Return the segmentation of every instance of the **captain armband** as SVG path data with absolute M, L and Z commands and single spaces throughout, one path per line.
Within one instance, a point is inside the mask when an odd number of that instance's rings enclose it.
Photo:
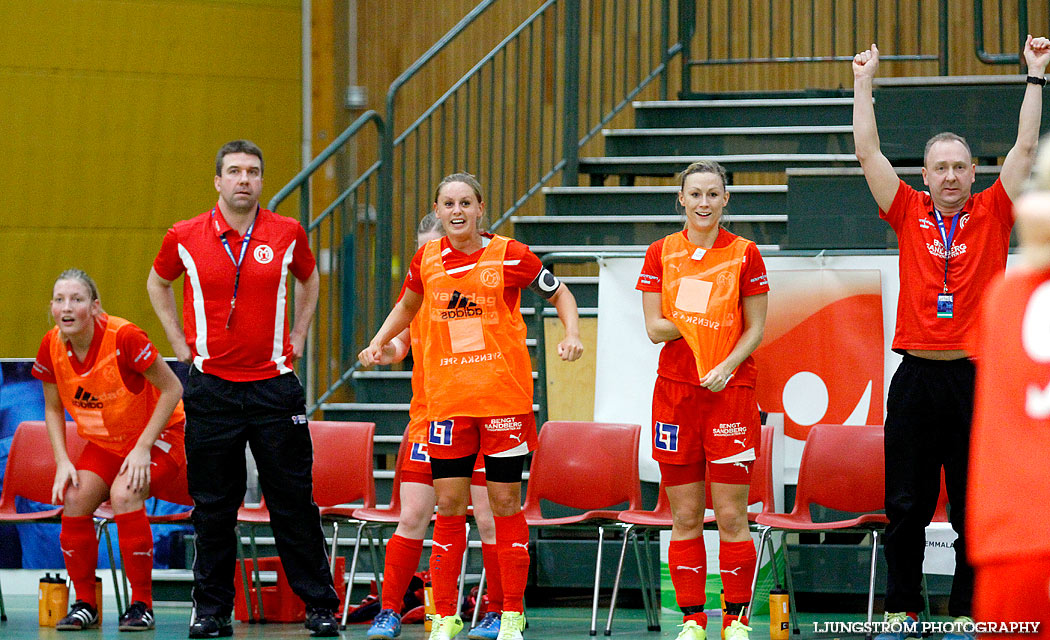
M 560 280 L 552 273 L 548 269 L 544 267 L 540 271 L 534 280 L 530 283 L 528 288 L 536 293 L 546 299 L 551 299 L 561 285 Z

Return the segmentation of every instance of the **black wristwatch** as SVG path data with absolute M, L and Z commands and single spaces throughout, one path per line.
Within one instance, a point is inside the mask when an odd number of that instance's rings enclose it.
M 1043 86 L 1047 84 L 1046 78 L 1042 76 L 1036 76 L 1028 75 L 1026 79 L 1027 83 Z

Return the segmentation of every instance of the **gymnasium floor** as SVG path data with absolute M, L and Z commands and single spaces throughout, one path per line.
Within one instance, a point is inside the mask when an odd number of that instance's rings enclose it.
M 104 608 L 102 629 L 82 632 L 58 632 L 53 629 L 42 629 L 38 626 L 37 605 L 35 596 L 13 595 L 5 598 L 8 621 L 0 624 L 0 638 L 7 640 L 19 640 L 29 638 L 56 640 L 96 639 L 100 638 L 128 640 L 140 637 L 161 640 L 185 638 L 190 611 L 188 606 L 181 604 L 158 604 L 155 608 L 158 629 L 151 634 L 119 633 L 116 629 L 116 611 Z M 588 639 L 590 609 L 565 607 L 530 609 L 530 624 L 524 635 L 527 640 L 545 640 Z M 661 632 L 647 632 L 642 609 L 618 609 L 613 628 L 612 638 L 647 640 L 674 639 L 677 635 L 680 616 L 663 615 Z M 253 625 L 234 623 L 234 638 L 309 638 L 308 633 L 301 625 L 283 624 Z M 758 640 L 769 640 L 768 617 L 760 617 L 753 622 L 751 638 Z M 424 640 L 427 636 L 422 624 L 405 626 L 401 636 L 402 640 Z M 340 635 L 347 640 L 364 639 L 367 625 L 353 625 Z M 603 638 L 604 620 L 607 610 L 599 610 L 599 629 L 597 638 Z M 717 639 L 718 618 L 713 618 L 709 626 L 709 637 Z M 814 636 L 803 625 L 803 635 L 810 638 Z M 466 631 L 456 638 L 466 640 Z M 861 616 L 854 615 L 845 618 L 857 620 Z M 813 618 L 808 616 L 803 619 L 809 621 Z

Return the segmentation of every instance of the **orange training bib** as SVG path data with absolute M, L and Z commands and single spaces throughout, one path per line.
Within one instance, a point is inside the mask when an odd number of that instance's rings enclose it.
M 424 325 L 421 337 L 423 346 L 424 382 L 428 420 L 441 420 L 456 416 L 486 417 L 522 414 L 532 412 L 533 385 L 531 360 L 525 344 L 526 327 L 518 308 L 509 308 L 504 298 L 505 289 L 503 264 L 509 239 L 497 235 L 493 237 L 472 269 L 460 277 L 450 276 L 443 267 L 440 238 L 425 245 L 420 271 L 424 287 L 424 301 L 418 314 Z
M 118 364 L 119 351 L 116 346 L 117 331 L 129 322 L 119 317 L 108 316 L 104 334 L 94 365 L 85 374 L 78 374 L 73 367 L 64 342 L 57 331 L 52 335 L 50 349 L 59 394 L 63 405 L 77 424 L 78 432 L 83 438 L 123 457 L 133 448 L 153 413 L 160 394 L 159 390 L 147 381 L 140 393 L 132 393 L 123 383 Z M 168 427 L 186 420 L 181 400 L 168 422 Z
M 661 298 L 663 315 L 675 324 L 693 352 L 701 379 L 712 368 L 724 360 L 735 346 L 743 331 L 743 313 L 740 295 L 740 276 L 749 240 L 736 236 L 727 247 L 705 249 L 689 242 L 681 232 L 665 237 L 661 258 L 663 267 L 662 292 Z

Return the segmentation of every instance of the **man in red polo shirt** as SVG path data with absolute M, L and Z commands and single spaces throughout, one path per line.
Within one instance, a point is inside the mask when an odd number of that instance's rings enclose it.
M 943 466 L 950 505 L 950 520 L 959 537 L 955 544 L 956 568 L 947 612 L 959 623 L 972 622 L 973 571 L 966 559 L 964 529 L 967 474 L 975 372 L 966 350 L 977 316 L 980 298 L 990 280 L 1004 269 L 1013 220 L 1012 199 L 1019 194 L 1031 168 L 1038 137 L 1042 105 L 1043 73 L 1050 58 L 1050 40 L 1028 36 L 1023 52 L 1030 76 L 1020 111 L 1017 139 L 1001 166 L 999 178 L 988 190 L 971 194 L 976 169 L 964 138 L 946 131 L 927 141 L 922 174 L 929 191 L 921 193 L 902 182 L 880 148 L 873 105 L 872 86 L 879 59 L 876 45 L 856 55 L 852 63 L 855 80 L 853 125 L 856 154 L 881 215 L 898 236 L 900 289 L 893 349 L 904 357 L 889 386 L 885 435 L 887 529 L 885 543 L 888 574 L 884 621 L 897 623 L 898 632 L 880 634 L 877 640 L 897 640 L 918 635 L 917 612 L 924 608 L 920 588 L 926 528 L 935 510 Z M 962 624 L 945 639 L 974 638 Z
M 339 604 L 333 586 L 318 509 L 312 498 L 312 446 L 307 423 L 303 388 L 290 366 L 303 352 L 306 335 L 318 301 L 319 277 L 303 226 L 294 220 L 259 207 L 263 169 L 262 151 L 250 141 L 238 140 L 223 145 L 217 156 L 214 183 L 220 197 L 212 209 L 168 229 L 148 278 L 147 291 L 178 359 L 192 365 L 185 388 L 187 473 L 190 493 L 194 500 L 193 522 L 196 532 L 193 598 L 197 615 L 188 632 L 191 639 L 231 636 L 230 614 L 233 608 L 236 516 L 246 489 L 244 446 L 249 444 L 259 471 L 259 481 L 270 513 L 277 549 L 292 589 L 307 603 L 306 625 L 314 636 L 336 636 L 339 628 L 332 614 Z M 286 309 L 288 274 L 296 278 L 295 325 L 288 331 Z M 171 282 L 183 275 L 183 312 L 180 324 Z

